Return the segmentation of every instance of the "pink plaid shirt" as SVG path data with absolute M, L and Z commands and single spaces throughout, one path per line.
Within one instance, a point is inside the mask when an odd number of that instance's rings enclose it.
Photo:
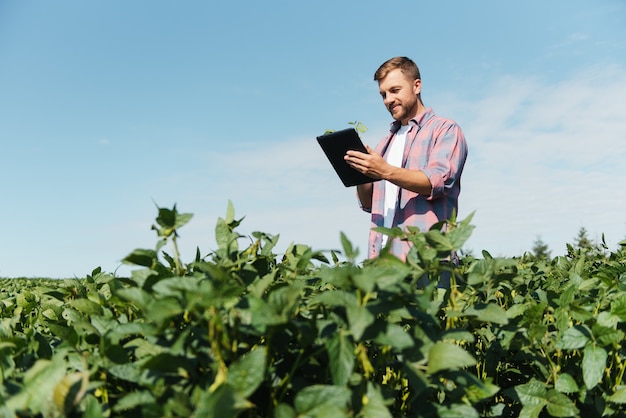
M 429 196 L 423 195 L 404 189 L 399 189 L 395 216 L 392 227 L 399 227 L 403 229 L 407 226 L 417 227 L 422 231 L 426 231 L 437 222 L 451 218 L 453 211 L 458 211 L 458 198 L 460 191 L 460 181 L 468 150 L 467 143 L 460 127 L 452 120 L 436 116 L 431 108 L 427 108 L 423 113 L 410 121 L 404 152 L 402 167 L 412 170 L 421 170 L 429 179 L 433 189 Z M 373 182 L 372 208 L 362 208 L 371 213 L 371 228 L 383 226 L 384 210 L 385 181 Z M 371 230 L 369 235 L 368 250 L 369 259 L 379 255 L 381 248 L 382 234 Z M 400 123 L 396 121 L 391 124 L 390 133 L 378 144 L 375 150 L 385 158 L 392 138 L 400 127 Z M 410 248 L 410 242 L 393 239 L 391 243 L 391 253 L 404 260 Z

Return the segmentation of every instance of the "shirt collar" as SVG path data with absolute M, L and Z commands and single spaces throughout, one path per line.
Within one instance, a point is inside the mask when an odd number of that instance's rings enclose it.
M 430 118 L 434 116 L 434 111 L 430 108 L 425 108 L 425 110 L 414 118 L 409 121 L 409 125 L 417 125 L 418 131 Z M 401 122 L 396 120 L 392 122 L 390 130 L 394 135 L 400 128 Z

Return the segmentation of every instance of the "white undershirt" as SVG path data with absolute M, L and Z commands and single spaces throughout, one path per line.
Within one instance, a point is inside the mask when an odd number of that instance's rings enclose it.
M 406 135 L 409 127 L 408 125 L 404 125 L 396 132 L 389 149 L 386 160 L 388 164 L 398 167 L 402 166 L 403 157 L 406 140 Z M 385 180 L 384 191 L 385 189 L 384 206 L 384 221 L 383 225 L 388 228 L 392 227 L 397 205 L 399 187 L 391 182 Z M 388 236 L 384 235 L 383 236 L 382 246 L 386 245 Z

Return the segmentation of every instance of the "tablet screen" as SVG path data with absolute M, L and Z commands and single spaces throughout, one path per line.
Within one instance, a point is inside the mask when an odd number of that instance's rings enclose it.
M 328 133 L 317 137 L 318 142 L 331 164 L 343 183 L 347 187 L 372 182 L 376 180 L 361 173 L 350 167 L 344 159 L 345 154 L 349 150 L 355 150 L 367 153 L 365 147 L 359 137 L 357 131 L 353 128 Z

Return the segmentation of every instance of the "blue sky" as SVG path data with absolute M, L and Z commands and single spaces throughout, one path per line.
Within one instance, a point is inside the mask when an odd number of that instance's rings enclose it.
M 460 218 L 474 212 L 475 231 L 466 247 L 477 255 L 483 249 L 500 256 L 522 255 L 539 236 L 557 256 L 584 226 L 594 240 L 603 235 L 612 249 L 626 236 L 626 145 L 626 2 L 615 0 L 594 2 L 574 0 L 510 2 L 494 1 L 395 1 L 387 7 L 372 1 L 102 1 L 32 2 L 5 0 L 0 2 L 0 156 L 1 203 L 0 277 L 83 277 L 96 267 L 123 275 L 128 271 L 119 261 L 135 248 L 155 248 L 153 225 L 157 205 L 194 213 L 192 221 L 180 231 L 184 259 L 191 260 L 197 246 L 205 255 L 215 248 L 214 225 L 232 200 L 238 217 L 245 217 L 239 232 L 261 231 L 280 235 L 280 249 L 295 241 L 322 250 L 339 247 L 340 230 L 364 253 L 370 219 L 357 206 L 354 189 L 342 187 L 314 139 L 326 129 L 341 129 L 357 119 L 369 128 L 362 139 L 373 147 L 386 132 L 390 119 L 379 97 L 373 73 L 382 62 L 395 55 L 408 55 L 421 67 L 424 105 L 460 123 L 471 148 L 462 181 Z

